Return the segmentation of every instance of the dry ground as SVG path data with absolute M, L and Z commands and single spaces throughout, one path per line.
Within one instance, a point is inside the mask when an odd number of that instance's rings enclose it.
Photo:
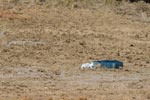
M 137 20 L 137 18 L 127 15 L 117 14 L 108 7 L 102 6 L 97 9 L 79 9 L 55 8 L 47 9 L 42 6 L 38 6 L 24 7 L 16 6 L 11 9 L 0 9 L 0 81 L 0 100 L 17 100 L 22 97 L 26 96 L 30 97 L 34 100 L 48 100 L 51 96 L 55 100 L 61 100 L 65 99 L 74 100 L 84 100 L 84 97 L 90 100 L 150 100 L 150 22 L 147 17 L 142 18 L 142 20 Z M 102 59 L 117 59 L 124 62 L 124 68 L 120 70 L 109 70 L 100 68 L 92 70 L 81 70 L 80 67 L 81 63 L 89 62 L 93 60 L 100 60 Z

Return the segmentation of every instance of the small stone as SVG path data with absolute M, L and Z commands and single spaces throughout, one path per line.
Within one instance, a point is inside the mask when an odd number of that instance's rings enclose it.
M 87 100 L 87 97 L 80 97 L 79 100 Z
M 59 71 L 55 71 L 55 75 L 61 75 L 61 72 Z
M 53 100 L 53 98 L 51 97 L 47 100 Z
M 134 47 L 133 43 L 132 45 L 131 43 L 130 47 Z

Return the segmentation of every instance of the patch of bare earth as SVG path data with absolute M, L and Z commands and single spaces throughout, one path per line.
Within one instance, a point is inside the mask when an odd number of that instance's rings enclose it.
M 150 98 L 150 52 L 150 23 L 146 22 L 128 19 L 128 16 L 123 16 L 119 14 L 116 14 L 110 10 L 103 7 L 96 9 L 78 9 L 56 8 L 46 9 L 42 6 L 32 6 L 34 7 L 21 9 L 19 14 L 9 13 L 9 11 L 0 10 L 0 57 L 0 100 L 53 100 L 118 100 L 149 100 Z M 80 66 L 82 63 L 89 62 L 93 60 L 100 60 L 102 59 L 117 59 L 124 62 L 124 68 L 120 70 L 109 70 L 100 68 L 92 70 L 81 70 Z M 27 18 L 24 20 L 22 22 L 22 18 Z

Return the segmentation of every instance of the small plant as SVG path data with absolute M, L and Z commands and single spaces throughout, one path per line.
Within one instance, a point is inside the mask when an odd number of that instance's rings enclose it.
M 105 3 L 108 4 L 113 4 L 114 0 L 105 0 Z

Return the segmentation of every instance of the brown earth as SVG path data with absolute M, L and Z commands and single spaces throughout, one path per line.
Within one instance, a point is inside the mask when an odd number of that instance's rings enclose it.
M 108 7 L 104 6 L 94 9 L 72 8 L 74 9 L 62 8 L 55 8 L 47 9 L 42 6 L 22 7 L 16 6 L 11 9 L 0 9 L 0 81 L 0 100 L 32 100 L 52 100 L 53 97 L 56 100 L 86 100 L 87 97 L 90 100 L 150 100 L 150 25 L 149 16 L 144 17 L 136 17 L 129 14 L 116 14 L 116 12 Z M 81 70 L 80 67 L 81 63 L 89 62 L 93 60 L 101 60 L 103 59 L 117 59 L 124 62 L 124 68 L 120 70 L 111 70 L 99 68 L 92 70 Z M 139 13 L 143 15 L 143 12 Z

